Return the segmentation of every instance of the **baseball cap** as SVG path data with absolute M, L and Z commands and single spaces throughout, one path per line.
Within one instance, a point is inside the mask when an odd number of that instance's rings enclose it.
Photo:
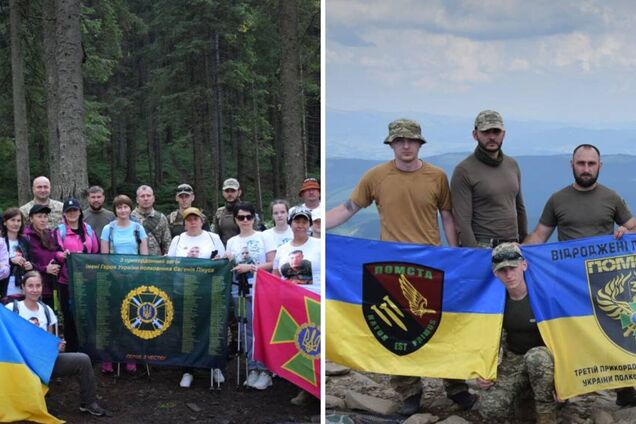
M 193 194 L 193 187 L 188 184 L 180 184 L 177 188 L 177 196 L 181 195 L 182 194 Z
M 223 185 L 222 190 L 231 189 L 237 190 L 240 189 L 240 185 L 237 179 L 233 178 L 227 178 L 223 183 Z
M 321 220 L 321 213 L 320 208 L 317 208 L 311 211 L 312 219 L 313 221 L 320 220 Z
M 64 213 L 70 210 L 75 209 L 79 209 L 81 212 L 81 206 L 78 200 L 72 197 L 70 197 L 64 202 L 63 207 L 63 211 Z
M 505 267 L 517 267 L 524 259 L 521 251 L 518 245 L 514 243 L 502 243 L 495 247 L 492 252 L 492 264 L 493 272 Z
M 299 192 L 299 196 L 302 196 L 303 191 L 311 189 L 315 189 L 320 190 L 320 184 L 316 178 L 310 177 L 311 178 L 306 178 L 303 182 L 303 183 Z
M 486 131 L 490 129 L 496 129 L 505 130 L 503 120 L 501 116 L 498 112 L 491 110 L 485 110 L 480 112 L 477 116 L 475 120 L 475 128 L 479 131 Z
M 52 211 L 51 210 L 48 206 L 44 205 L 37 204 L 33 205 L 29 212 L 29 217 L 35 214 L 42 213 L 48 214 Z
M 300 207 L 295 207 L 290 215 L 287 223 L 291 224 L 296 217 L 304 217 L 309 221 L 309 225 L 312 225 L 313 222 L 312 217 L 312 213 L 309 209 Z
M 199 209 L 195 207 L 191 207 L 185 209 L 182 214 L 182 215 L 185 220 L 188 216 L 193 215 L 195 215 L 201 218 L 203 216 L 200 210 L 201 209 Z
M 419 140 L 423 145 L 426 141 L 421 134 L 421 127 L 416 121 L 408 119 L 397 119 L 388 124 L 389 134 L 385 139 L 383 144 L 390 144 L 397 138 L 406 138 Z

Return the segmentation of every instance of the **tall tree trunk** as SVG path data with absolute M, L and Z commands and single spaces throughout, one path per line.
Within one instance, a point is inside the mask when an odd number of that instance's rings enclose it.
M 284 169 L 285 192 L 287 199 L 294 203 L 297 197 L 297 192 L 304 178 L 303 149 L 301 127 L 301 120 L 302 108 L 299 91 L 299 51 L 298 22 L 298 5 L 296 0 L 279 1 L 279 29 L 281 45 L 280 80 L 282 140 L 284 151 L 283 163 Z
M 60 198 L 70 196 L 79 197 L 88 185 L 86 144 L 84 134 L 84 114 L 83 79 L 81 66 L 83 57 L 83 52 L 81 44 L 80 19 L 80 0 L 57 0 L 57 42 L 56 61 L 58 72 L 59 103 L 58 114 L 58 123 L 60 143 L 59 180 L 52 180 L 52 196 Z
M 253 140 L 255 151 L 255 165 L 256 191 L 255 195 L 256 195 L 257 210 L 262 213 L 263 211 L 262 188 L 261 183 L 260 160 L 260 150 L 258 134 L 258 124 L 257 103 L 255 90 L 252 83 L 252 102 L 253 106 L 252 111 L 253 133 Z
M 10 21 L 11 53 L 14 123 L 16 156 L 15 154 L 16 167 L 18 202 L 21 205 L 29 201 L 31 194 L 30 186 L 29 151 L 27 116 L 24 76 L 24 57 L 21 38 L 22 23 L 21 12 L 19 5 L 19 0 L 10 0 Z
M 272 126 L 274 151 L 277 153 L 271 156 L 271 165 L 273 173 L 273 194 L 275 198 L 280 198 L 285 196 L 284 192 L 282 189 L 283 185 L 281 177 L 283 175 L 283 171 L 281 153 L 283 152 L 282 137 L 280 126 L 280 115 L 276 107 L 270 107 L 270 121 Z M 278 105 L 278 100 L 274 93 L 272 94 L 270 104 L 274 105 Z M 276 90 L 270 90 L 273 92 Z
M 43 38 L 46 98 L 47 116 L 48 144 L 48 160 L 49 168 L 47 173 L 51 181 L 59 181 L 60 166 L 54 165 L 60 163 L 60 151 L 58 121 L 58 108 L 59 104 L 58 95 L 58 73 L 56 60 L 57 44 L 57 33 L 56 0 L 49 0 L 44 3 Z
M 213 74 L 214 78 L 215 107 L 216 117 L 215 121 L 216 125 L 216 131 L 217 135 L 216 139 L 217 147 L 216 155 L 218 159 L 218 170 L 217 175 L 221 176 L 225 175 L 225 158 L 223 138 L 224 138 L 223 125 L 224 118 L 223 113 L 223 94 L 219 76 L 221 63 L 220 56 L 220 39 L 218 31 L 215 31 L 214 36 L 215 65 Z M 220 187 L 220 181 L 216 180 L 215 188 Z M 218 193 L 218 188 L 214 191 Z

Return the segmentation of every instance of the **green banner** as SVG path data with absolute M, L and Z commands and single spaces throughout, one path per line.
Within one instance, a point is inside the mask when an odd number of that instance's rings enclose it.
M 227 260 L 218 260 L 130 255 L 106 255 L 72 254 L 69 263 L 69 289 L 81 350 L 98 360 L 147 362 L 153 364 L 188 366 L 207 368 L 224 368 L 226 359 L 227 347 L 227 321 L 230 298 L 230 267 Z

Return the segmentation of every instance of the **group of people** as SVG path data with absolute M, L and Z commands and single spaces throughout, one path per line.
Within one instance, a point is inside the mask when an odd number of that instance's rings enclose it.
M 99 416 L 108 414 L 95 400 L 95 381 L 90 358 L 77 350 L 79 346 L 68 286 L 67 258 L 72 253 L 130 254 L 201 258 L 230 261 L 232 265 L 232 294 L 235 306 L 239 298 L 239 285 L 243 290 L 241 296 L 247 303 L 247 346 L 243 346 L 248 360 L 248 371 L 244 385 L 261 391 L 272 385 L 272 375 L 263 364 L 252 359 L 251 333 L 252 329 L 252 287 L 257 269 L 263 269 L 315 292 L 320 292 L 320 200 L 320 184 L 316 178 L 305 178 L 299 191 L 303 203 L 291 208 L 287 200 L 277 199 L 270 204 L 274 226 L 266 231 L 258 221 L 255 206 L 241 200 L 242 190 L 237 178 L 227 178 L 221 189 L 226 203 L 217 209 L 211 220 L 198 208 L 194 207 L 195 194 L 191 184 L 179 184 L 175 197 L 179 207 L 166 216 L 154 208 L 155 199 L 153 189 L 145 184 L 136 190 L 136 206 L 130 197 L 120 193 L 112 201 L 112 211 L 105 208 L 104 190 L 98 186 L 89 187 L 86 196 L 87 208 L 83 209 L 80 201 L 71 197 L 62 202 L 50 198 L 51 186 L 48 178 L 41 176 L 33 180 L 33 200 L 19 208 L 8 208 L 2 216 L 2 239 L 0 243 L 0 297 L 6 306 L 48 331 L 57 332 L 57 320 L 54 310 L 54 291 L 59 294 L 59 305 L 63 318 L 64 354 L 59 355 L 54 371 L 54 376 L 75 374 L 79 376 L 82 395 L 81 410 Z M 194 369 L 185 368 L 180 383 L 180 387 L 190 387 L 194 378 Z M 114 373 L 113 364 L 104 357 L 101 368 L 102 374 Z M 221 369 L 213 369 L 214 382 L 221 384 L 225 379 Z M 136 363 L 128 362 L 125 370 L 132 374 L 136 372 Z M 292 403 L 303 403 L 308 398 L 303 391 Z
M 437 216 L 441 217 L 442 229 L 449 246 L 491 248 L 492 252 L 492 270 L 507 290 L 503 329 L 504 336 L 503 359 L 498 366 L 498 378 L 496 382 L 479 379 L 477 383 L 482 390 L 479 397 L 469 391 L 465 381 L 444 380 L 447 396 L 464 409 L 477 408 L 485 418 L 506 418 L 517 400 L 526 392 L 533 391 L 536 405 L 537 423 L 556 423 L 558 400 L 554 393 L 553 361 L 551 353 L 545 347 L 529 305 L 524 273 L 528 265 L 518 245 L 544 243 L 557 227 L 560 241 L 613 233 L 616 238 L 636 230 L 636 220 L 622 198 L 615 192 L 597 182 L 602 163 L 598 148 L 589 144 L 582 144 L 574 149 L 571 161 L 574 183 L 551 195 L 536 227 L 530 234 L 522 193 L 521 174 L 517 161 L 503 153 L 502 147 L 506 132 L 502 116 L 494 110 L 484 110 L 477 115 L 472 133 L 477 145 L 475 151 L 457 165 L 449 182 L 444 171 L 420 159 L 419 150 L 427 142 L 418 123 L 408 119 L 399 119 L 388 124 L 389 133 L 384 141 L 393 151 L 394 159 L 368 170 L 362 177 L 348 200 L 326 213 L 326 230 L 343 224 L 360 210 L 375 202 L 380 218 L 382 240 L 439 246 L 441 242 Z M 416 376 L 391 376 L 390 382 L 403 401 L 399 413 L 408 416 L 419 411 L 422 392 L 420 378 Z M 616 403 L 621 406 L 636 406 L 636 393 L 632 387 L 618 390 Z

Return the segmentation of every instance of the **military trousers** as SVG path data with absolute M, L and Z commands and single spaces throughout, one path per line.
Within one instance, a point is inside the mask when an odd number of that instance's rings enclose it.
M 390 384 L 394 391 L 399 394 L 401 400 L 403 401 L 412 396 L 422 393 L 421 377 L 391 375 Z M 464 380 L 447 379 L 443 379 L 445 389 L 447 396 L 452 396 L 458 393 L 468 390 L 468 387 Z

